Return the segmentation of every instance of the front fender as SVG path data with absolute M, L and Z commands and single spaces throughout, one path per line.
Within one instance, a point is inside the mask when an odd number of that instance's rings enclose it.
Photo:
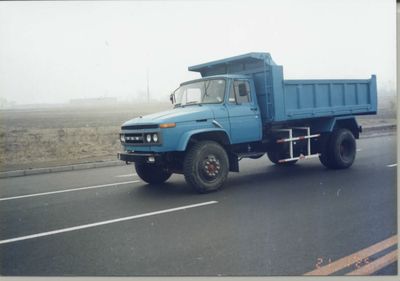
M 230 137 L 228 133 L 223 129 L 219 128 L 207 128 L 203 129 L 199 129 L 186 132 L 182 135 L 178 143 L 177 151 L 185 151 L 189 141 L 192 136 L 205 133 L 210 133 L 217 132 L 225 134 L 230 144 L 231 142 Z

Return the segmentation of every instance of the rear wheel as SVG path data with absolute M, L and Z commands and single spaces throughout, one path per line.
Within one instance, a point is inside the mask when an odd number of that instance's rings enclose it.
M 353 164 L 356 154 L 356 143 L 355 138 L 351 131 L 347 129 L 336 129 L 332 134 L 328 140 L 323 145 L 322 150 L 322 154 L 320 157 L 320 162 L 328 168 L 335 169 L 344 169 L 348 168 Z
M 267 155 L 270 161 L 275 164 L 281 166 L 287 166 L 294 165 L 297 161 L 298 160 L 294 160 L 285 162 L 279 162 L 279 160 L 283 159 L 288 158 L 282 148 L 276 147 L 275 149 L 267 152 Z
M 163 166 L 153 164 L 143 163 L 136 163 L 135 161 L 135 167 L 137 175 L 144 181 L 150 184 L 159 184 L 163 183 L 167 180 L 169 179 L 172 174 L 172 173 L 165 170 Z
M 202 141 L 197 143 L 196 143 L 190 148 L 185 157 L 183 165 L 183 172 L 187 183 L 193 187 L 198 193 L 204 193 L 217 190 L 222 186 L 226 179 L 229 171 L 229 162 L 227 154 L 223 147 L 217 143 L 212 141 Z
M 321 134 L 320 141 L 321 153 L 319 157 L 320 162 L 326 167 L 332 169 L 334 168 L 334 164 L 332 160 L 332 152 L 330 146 L 331 134 L 326 134 L 322 135 Z

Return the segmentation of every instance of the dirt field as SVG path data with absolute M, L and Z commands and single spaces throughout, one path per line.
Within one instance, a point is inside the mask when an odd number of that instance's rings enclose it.
M 51 108 L 34 109 L 0 110 L 0 171 L 44 167 L 98 161 L 116 160 L 116 154 L 120 149 L 118 134 L 122 123 L 134 117 L 171 108 L 171 104 L 165 103 L 159 103 L 148 105 L 119 105 L 96 107 L 72 107 L 68 106 Z M 381 109 L 379 116 L 368 116 L 357 118 L 362 126 L 392 123 L 396 123 L 394 111 L 387 106 Z
M 6 170 L 21 169 L 90 162 L 95 161 L 116 160 L 116 154 L 120 149 L 120 144 L 118 136 L 121 124 L 130 119 L 138 116 L 172 108 L 170 104 L 159 103 L 151 105 L 123 105 L 103 107 L 72 107 L 68 106 L 48 109 L 32 109 L 4 110 L 0 111 L 0 170 Z

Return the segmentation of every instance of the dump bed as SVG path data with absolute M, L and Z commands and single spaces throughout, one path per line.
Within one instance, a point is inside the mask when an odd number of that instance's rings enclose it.
M 243 74 L 253 78 L 257 94 L 258 104 L 261 111 L 263 122 L 275 122 L 322 117 L 329 117 L 345 115 L 353 115 L 376 114 L 377 108 L 377 88 L 375 75 L 372 75 L 370 79 L 322 80 L 283 80 L 283 67 L 275 64 L 269 53 L 251 53 L 243 55 L 234 57 L 190 67 L 189 70 L 200 72 L 203 77 L 228 74 Z

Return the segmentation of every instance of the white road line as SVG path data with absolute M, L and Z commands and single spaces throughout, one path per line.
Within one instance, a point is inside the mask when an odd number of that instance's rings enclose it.
M 88 228 L 90 228 L 102 225 L 110 224 L 118 222 L 130 220 L 151 216 L 183 210 L 207 205 L 214 204 L 218 203 L 218 201 L 210 201 L 206 202 L 195 204 L 178 207 L 174 208 L 151 212 L 142 214 L 125 217 L 104 221 L 88 224 L 72 227 L 66 228 L 45 232 L 24 236 L 3 240 L 0 241 L 0 244 L 4 244 L 30 239 L 46 236 L 67 232 Z
M 389 165 L 386 166 L 388 167 L 396 167 L 397 165 L 397 163 Z
M 362 149 L 360 148 L 355 151 L 359 152 L 363 150 Z
M 137 176 L 137 174 L 135 173 L 131 174 L 121 175 L 114 176 L 119 178 L 122 177 L 130 177 Z
M 131 181 L 115 183 L 99 185 L 83 187 L 70 189 L 62 190 L 47 192 L 32 194 L 10 197 L 0 198 L 0 201 L 4 201 L 18 199 L 24 198 L 41 196 L 54 194 L 61 193 L 84 190 L 91 189 L 107 187 L 122 185 L 126 185 L 127 184 L 141 182 L 138 180 L 134 180 L 136 181 Z

